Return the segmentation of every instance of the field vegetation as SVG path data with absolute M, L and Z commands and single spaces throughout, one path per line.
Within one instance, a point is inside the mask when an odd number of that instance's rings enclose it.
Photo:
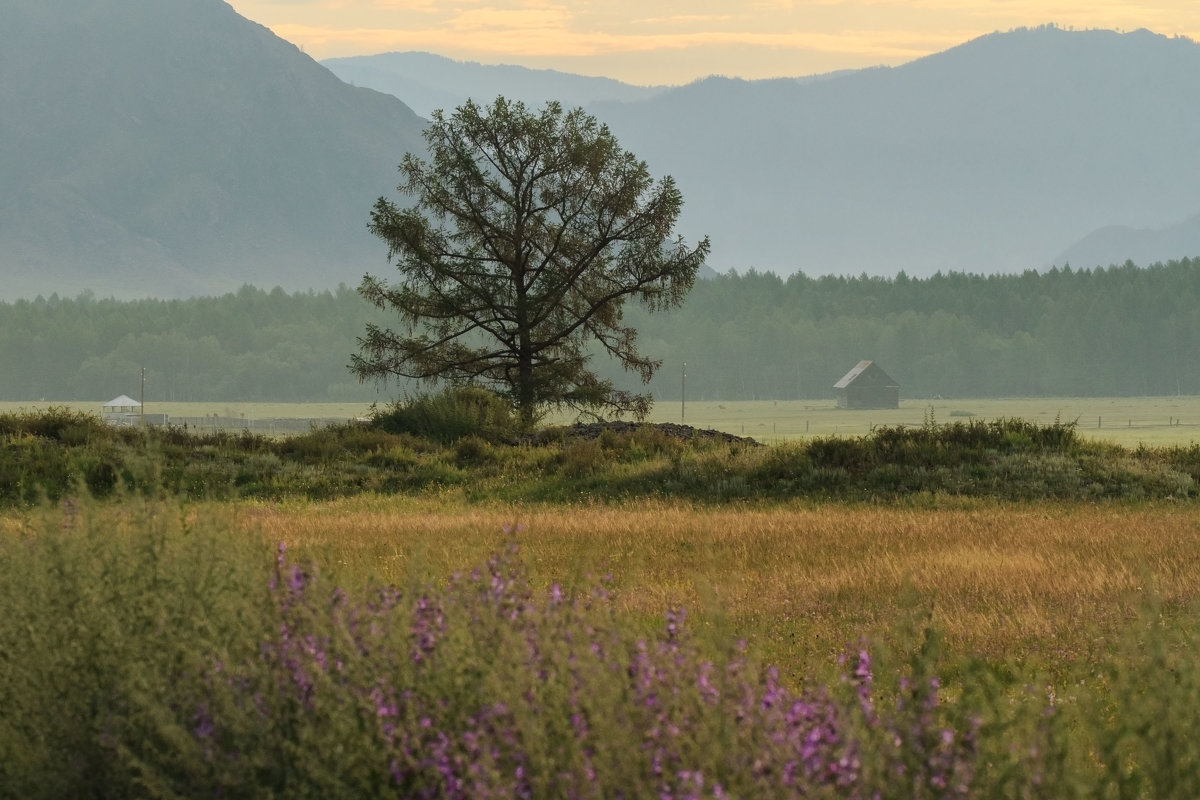
M 1195 797 L 1200 753 L 1197 734 L 1200 535 L 1194 507 L 1200 459 L 1195 446 L 1129 448 L 1082 438 L 1073 423 L 957 417 L 851 436 L 817 436 L 765 446 L 664 427 L 552 428 L 514 442 L 511 419 L 486 397 L 468 392 L 387 407 L 369 424 L 345 424 L 295 437 L 111 428 L 70 409 L 1 414 L 0 624 L 0 797 L 341 796 L 454 797 Z
M 633 424 L 551 427 L 527 436 L 506 407 L 482 393 L 449 393 L 380 409 L 371 422 L 348 422 L 282 438 L 239 432 L 107 426 L 91 415 L 62 408 L 0 416 L 0 435 L 5 437 L 6 459 L 0 467 L 0 503 L 57 500 L 83 489 L 99 497 L 132 493 L 147 497 L 181 496 L 193 499 L 326 499 L 369 493 L 389 494 L 435 490 L 470 501 L 569 502 L 639 498 L 673 498 L 703 503 L 800 498 L 916 502 L 942 495 L 1018 500 L 1053 498 L 1066 500 L 1192 498 L 1200 478 L 1200 445 L 1131 449 L 1078 437 L 1075 423 L 1038 424 L 1018 419 L 937 421 L 929 416 L 920 427 L 879 427 L 863 437 L 819 436 L 769 447 L 733 436 L 691 437 L 695 429 Z
M 677 401 L 655 405 L 646 420 L 655 423 L 685 423 L 696 428 L 716 430 L 769 443 L 833 436 L 863 437 L 878 427 L 920 427 L 928 422 L 967 422 L 971 420 L 1019 419 L 1041 425 L 1071 422 L 1080 437 L 1129 447 L 1187 445 L 1200 441 L 1200 396 L 969 398 L 922 400 L 902 400 L 899 409 L 849 410 L 837 408 L 831 396 L 797 400 L 725 401 Z M 237 433 L 245 430 L 270 436 L 369 417 L 378 407 L 368 402 L 319 403 L 155 402 L 147 401 L 146 414 L 166 414 L 176 427 L 185 424 L 199 432 L 222 430 Z M 0 415 L 63 409 L 96 415 L 108 398 L 87 401 L 48 401 L 0 402 Z M 570 425 L 575 419 L 568 414 L 550 414 L 543 420 L 546 425 Z

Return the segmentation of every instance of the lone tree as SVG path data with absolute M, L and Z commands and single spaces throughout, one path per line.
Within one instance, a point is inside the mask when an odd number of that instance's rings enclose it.
M 469 100 L 448 118 L 436 111 L 426 134 L 431 160 L 405 154 L 398 191 L 417 199 L 414 207 L 402 208 L 381 197 L 373 208 L 368 229 L 386 242 L 400 274 L 394 283 L 366 274 L 358 291 L 376 307 L 395 310 L 403 324 L 399 332 L 369 324 L 349 367 L 362 380 L 398 377 L 486 386 L 511 401 L 529 426 L 543 407 L 567 407 L 595 413 L 601 410 L 643 418 L 650 408 L 650 397 L 619 390 L 590 369 L 588 345 L 594 342 L 645 383 L 661 364 L 636 352 L 636 330 L 623 324 L 623 302 L 634 297 L 652 311 L 680 305 L 709 249 L 707 237 L 692 249 L 672 233 L 683 199 L 670 176 L 654 182 L 645 163 L 621 148 L 609 129 L 579 108 L 566 112 L 554 101 L 537 112 L 501 97 L 485 108 Z

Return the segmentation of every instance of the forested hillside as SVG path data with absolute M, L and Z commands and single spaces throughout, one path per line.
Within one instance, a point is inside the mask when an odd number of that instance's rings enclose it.
M 952 273 L 925 278 L 780 277 L 769 273 L 728 274 L 698 282 L 681 311 L 654 315 L 630 306 L 626 316 L 640 329 L 644 352 L 665 362 L 651 388 L 660 400 L 680 397 L 682 363 L 687 362 L 687 397 L 699 400 L 828 398 L 833 384 L 860 359 L 874 359 L 901 384 L 903 398 L 1014 396 L 1111 396 L 1200 394 L 1200 258 L 1141 268 L 1130 264 L 1098 270 L 1057 269 L 1038 274 L 980 276 Z M 368 320 L 387 320 L 350 289 L 292 294 L 245 287 L 236 293 L 214 298 L 129 301 L 51 298 L 0 304 L 0 400 L 104 400 L 137 387 L 141 368 L 147 368 L 147 399 L 159 401 L 313 401 L 390 399 L 408 387 L 391 386 L 383 393 L 357 383 L 345 367 Z

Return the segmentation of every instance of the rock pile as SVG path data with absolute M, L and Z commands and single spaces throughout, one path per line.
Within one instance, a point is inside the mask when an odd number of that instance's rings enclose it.
M 540 444 L 562 438 L 592 440 L 598 438 L 605 430 L 620 434 L 630 434 L 642 428 L 652 428 L 671 438 L 683 441 L 710 441 L 761 447 L 761 443 L 750 437 L 744 437 L 709 429 L 700 429 L 681 424 L 669 423 L 643 423 L 617 420 L 613 421 L 586 423 L 577 422 L 572 425 L 555 427 L 542 430 L 523 439 L 523 443 Z

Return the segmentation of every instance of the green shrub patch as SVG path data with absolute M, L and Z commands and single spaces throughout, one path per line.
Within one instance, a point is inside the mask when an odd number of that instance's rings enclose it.
M 957 421 L 913 427 L 880 427 L 862 437 L 821 437 L 766 446 L 747 439 L 671 425 L 625 423 L 578 425 L 523 434 L 486 393 L 459 390 L 410 401 L 365 421 L 335 425 L 280 439 L 249 433 L 196 433 L 173 428 L 113 429 L 83 413 L 59 411 L 0 415 L 0 505 L 27 505 L 83 492 L 98 497 L 280 498 L 290 497 L 334 498 L 366 493 L 412 492 L 456 486 L 471 497 L 542 500 L 671 496 L 698 502 L 803 498 L 889 502 L 920 493 L 1016 500 L 1055 498 L 1064 500 L 1193 498 L 1200 480 L 1200 447 L 1126 448 L 1077 438 L 1073 424 L 1039 425 L 1019 419 Z

